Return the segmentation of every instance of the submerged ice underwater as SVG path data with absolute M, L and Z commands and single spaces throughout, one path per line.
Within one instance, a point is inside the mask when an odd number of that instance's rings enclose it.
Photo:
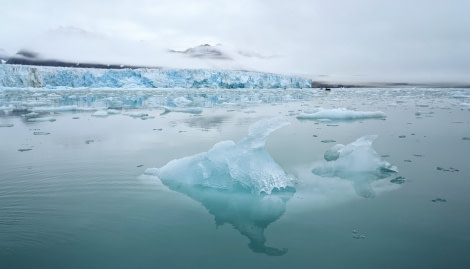
M 132 89 L 10 89 L 0 89 L 0 128 L 2 171 L 0 218 L 0 265 L 22 267 L 101 267 L 157 266 L 187 268 L 297 267 L 433 268 L 437 266 L 463 268 L 470 264 L 466 253 L 470 240 L 467 191 L 470 184 L 467 166 L 470 135 L 470 93 L 464 89 L 362 89 L 334 90 L 328 93 L 317 89 Z

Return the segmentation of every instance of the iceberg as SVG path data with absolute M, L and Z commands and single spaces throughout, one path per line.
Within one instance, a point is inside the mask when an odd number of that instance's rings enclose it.
M 270 224 L 282 216 L 286 209 L 286 204 L 295 192 L 294 183 L 294 178 L 286 173 L 273 159 L 265 149 L 265 142 L 270 133 L 288 124 L 286 120 L 279 118 L 273 118 L 254 123 L 250 128 L 248 136 L 237 143 L 230 141 L 223 141 L 216 144 L 208 151 L 191 156 L 173 160 L 160 168 L 150 168 L 145 171 L 145 175 L 157 177 L 160 181 L 170 189 L 184 194 L 201 203 L 215 218 L 216 226 L 228 223 L 250 240 L 249 247 L 254 252 L 275 256 L 284 255 L 288 250 L 265 246 L 266 238 L 263 232 Z
M 112 88 L 223 88 L 227 89 L 238 88 L 311 88 L 311 79 L 267 73 L 244 71 L 197 69 L 177 69 L 155 68 L 117 69 L 78 68 L 34 66 L 3 64 L 0 67 L 0 87 L 27 88 L 27 87 L 40 88 L 75 87 L 101 88 L 105 87 Z
M 177 189 L 185 187 L 197 187 L 213 189 L 228 192 L 245 192 L 257 195 L 264 194 L 270 194 L 274 191 L 279 191 L 293 189 L 294 178 L 286 173 L 273 159 L 264 147 L 266 140 L 270 133 L 290 123 L 282 118 L 273 118 L 254 123 L 250 128 L 248 136 L 237 143 L 230 141 L 222 141 L 216 144 L 207 152 L 200 153 L 196 155 L 173 160 L 168 163 L 159 169 L 146 171 L 158 176 L 163 183 L 173 189 Z
M 375 192 L 371 185 L 372 182 L 390 177 L 398 172 L 397 168 L 389 163 L 381 159 L 377 152 L 373 149 L 372 144 L 377 137 L 376 135 L 368 135 L 362 137 L 351 143 L 346 145 L 340 144 L 335 145 L 325 152 L 324 156 L 325 162 L 319 164 L 311 170 L 313 174 L 325 177 L 336 177 L 351 181 L 358 195 L 367 198 L 371 198 L 375 196 Z
M 297 119 L 302 120 L 306 119 L 309 120 L 332 120 L 339 121 L 343 120 L 345 121 L 352 120 L 371 119 L 375 118 L 376 119 L 381 119 L 386 118 L 385 113 L 380 111 L 358 111 L 350 110 L 343 108 L 338 108 L 336 109 L 323 109 L 319 111 L 312 113 L 303 113 L 297 116 Z

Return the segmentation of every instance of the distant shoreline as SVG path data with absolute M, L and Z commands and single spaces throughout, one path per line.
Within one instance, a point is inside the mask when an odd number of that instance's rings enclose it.
M 337 88 L 470 88 L 470 84 L 464 83 L 451 83 L 447 82 L 437 83 L 418 83 L 396 82 L 371 82 L 349 83 L 344 83 L 324 82 L 312 81 L 312 88 L 322 88 L 326 89 Z

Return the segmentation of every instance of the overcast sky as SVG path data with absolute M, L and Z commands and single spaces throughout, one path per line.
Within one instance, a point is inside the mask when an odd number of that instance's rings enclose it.
M 0 2 L 0 47 L 12 54 L 45 32 L 62 27 L 76 27 L 95 33 L 118 39 L 155 42 L 165 47 L 181 49 L 205 43 L 221 44 L 267 56 L 276 56 L 278 72 L 304 74 L 314 77 L 325 75 L 355 79 L 408 80 L 441 80 L 470 82 L 470 0 L 460 0 L 288 0 L 257 1 L 253 0 L 134 0 L 130 1 L 108 0 L 17 0 Z

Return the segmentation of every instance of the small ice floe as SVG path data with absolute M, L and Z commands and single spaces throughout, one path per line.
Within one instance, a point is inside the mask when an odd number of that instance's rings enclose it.
M 51 117 L 44 117 L 40 118 L 28 118 L 27 121 L 30 122 L 45 122 L 47 121 L 52 122 L 56 121 L 56 119 Z
M 48 132 L 37 131 L 33 132 L 33 135 L 47 135 L 51 134 Z
M 133 118 L 139 118 L 143 120 L 151 119 L 155 118 L 155 117 L 148 114 L 148 113 L 139 112 L 136 112 L 127 114 L 129 116 Z
M 31 118 L 35 118 L 39 116 L 39 113 L 35 112 L 30 112 L 28 113 L 22 115 L 22 116 L 28 119 Z
M 365 198 L 371 198 L 375 196 L 375 191 L 372 186 L 374 181 L 385 179 L 397 173 L 397 168 L 389 163 L 381 159 L 372 146 L 372 142 L 376 139 L 377 135 L 370 135 L 361 137 L 355 141 L 346 145 L 341 144 L 337 144 L 333 146 L 324 153 L 324 162 L 318 164 L 312 169 L 312 173 L 323 177 L 338 178 L 350 181 L 358 195 Z
M 53 107 L 49 106 L 37 107 L 32 108 L 32 111 L 35 112 L 70 112 L 79 110 L 77 106 L 76 105 L 73 105 L 69 106 L 61 106 Z
M 361 234 L 355 229 L 353 229 L 352 232 L 352 238 L 355 239 L 365 239 L 366 237 L 365 235 Z
M 198 107 L 160 107 L 164 109 L 164 113 L 163 111 L 160 115 L 164 115 L 169 113 L 172 112 L 176 112 L 194 114 L 201 114 L 203 111 L 203 109 Z
M 397 184 L 401 184 L 405 183 L 405 177 L 401 176 L 397 176 L 399 177 L 395 177 L 395 178 L 389 181 L 392 183 Z
M 192 103 L 192 101 L 182 96 L 178 97 L 174 99 L 173 98 L 173 102 L 176 106 L 180 107 L 183 107 L 188 105 Z
M 435 168 L 439 171 L 448 172 L 459 172 L 459 169 L 453 168 L 454 167 L 445 168 L 441 167 L 437 167 Z
M 0 123 L 0 127 L 13 127 L 14 125 L 15 124 L 4 123 Z
M 94 117 L 107 117 L 108 115 L 108 111 L 104 110 L 99 110 L 95 112 L 91 115 Z
M 297 119 L 302 120 L 326 120 L 324 119 L 339 121 L 346 121 L 366 119 L 382 119 L 386 118 L 385 112 L 379 111 L 360 111 L 350 110 L 343 108 L 339 108 L 335 109 L 322 109 L 316 112 L 312 113 L 303 113 L 297 116 Z

